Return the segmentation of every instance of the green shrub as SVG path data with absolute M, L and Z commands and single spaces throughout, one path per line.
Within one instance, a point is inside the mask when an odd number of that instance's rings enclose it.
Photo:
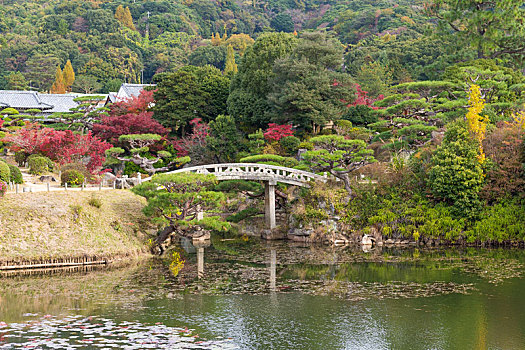
M 515 241 L 525 239 L 525 208 L 522 203 L 517 202 L 515 203 L 500 203 L 493 206 L 484 208 L 480 216 L 481 219 L 475 223 L 471 229 L 466 232 L 468 242 L 482 241 L 480 242 L 493 241 L 501 242 L 510 240 Z
M 295 155 L 297 152 L 299 148 L 300 143 L 301 143 L 300 139 L 294 136 L 287 136 L 278 141 L 280 145 L 287 154 L 291 155 Z
M 7 163 L 6 163 L 2 161 L 0 163 L 0 180 L 1 180 L 7 183 L 8 182 L 10 181 L 10 169 Z
M 93 207 L 97 208 L 101 208 L 102 204 L 102 201 L 98 198 L 93 196 L 88 200 L 88 204 Z
M 301 142 L 298 146 L 299 149 L 303 149 L 312 150 L 314 149 L 314 145 L 313 144 L 309 142 L 303 142 L 305 141 Z
M 431 160 L 432 164 L 429 174 L 429 186 L 436 200 L 445 202 L 453 206 L 453 214 L 459 217 L 476 218 L 479 214 L 482 204 L 479 198 L 479 193 L 483 185 L 484 177 L 483 168 L 478 159 L 479 145 L 471 136 L 464 121 L 459 121 L 454 123 L 449 124 L 442 143 L 438 148 Z
M 15 152 L 15 160 L 19 166 L 24 166 L 25 162 L 27 161 L 28 155 L 28 154 L 22 151 L 17 151 L 19 152 Z
M 246 157 L 240 159 L 240 162 L 245 163 L 255 163 L 271 165 L 287 167 L 291 168 L 298 165 L 299 163 L 295 158 L 291 157 L 285 157 L 273 154 L 263 154 L 259 155 L 255 155 Z
M 72 170 L 67 170 L 61 173 L 61 184 L 63 185 L 67 183 L 69 185 L 78 185 L 82 184 L 85 180 L 85 178 L 83 174 L 76 170 L 70 169 Z
M 86 180 L 88 180 L 91 178 L 91 174 L 87 168 L 84 164 L 77 162 L 73 162 L 75 163 L 69 163 L 62 165 L 60 169 L 62 171 L 60 172 L 65 172 L 69 170 L 75 170 L 79 172 L 83 175 Z
M 8 165 L 10 170 L 10 181 L 16 184 L 23 184 L 23 177 L 21 172 L 19 168 L 13 165 Z
M 365 105 L 357 105 L 348 107 L 346 114 L 342 118 L 351 122 L 355 125 L 366 125 L 377 122 L 378 118 L 377 113 L 371 108 Z
M 49 158 L 41 156 L 38 156 L 34 157 L 29 157 L 28 159 L 29 171 L 31 174 L 38 175 L 42 174 L 51 170 L 52 170 L 52 166 L 50 168 L 50 161 L 52 165 L 52 162 L 49 159 Z

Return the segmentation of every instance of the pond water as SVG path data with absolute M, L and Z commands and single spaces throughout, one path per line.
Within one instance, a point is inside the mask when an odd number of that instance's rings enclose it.
M 333 248 L 274 243 L 214 240 L 212 246 L 196 248 L 187 243 L 179 251 L 185 259 L 184 267 L 174 276 L 167 263 L 153 259 L 118 267 L 12 276 L 0 274 L 0 349 L 34 348 L 41 349 L 109 349 L 114 348 L 137 349 L 427 349 L 525 349 L 525 252 L 517 250 L 445 249 L 424 250 L 415 248 L 362 251 L 356 248 Z

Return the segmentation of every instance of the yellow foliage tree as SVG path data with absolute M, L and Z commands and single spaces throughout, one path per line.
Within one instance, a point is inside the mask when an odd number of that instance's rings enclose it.
M 212 32 L 212 36 L 211 41 L 212 45 L 217 46 L 221 45 L 222 41 L 222 39 L 220 33 L 213 34 Z
M 124 8 L 121 4 L 116 9 L 114 17 L 122 24 L 130 29 L 135 30 L 136 30 L 134 25 L 133 20 L 129 7 Z
M 235 60 L 235 56 L 233 47 L 230 44 L 227 49 L 227 53 L 225 67 L 225 71 L 224 69 L 225 74 L 227 74 L 231 73 L 236 74 L 238 70 L 237 64 L 236 64 Z
M 65 65 L 63 71 L 63 77 L 66 90 L 70 91 L 70 89 L 73 84 L 75 80 L 75 73 L 70 60 L 68 60 Z
M 125 15 L 124 12 L 124 7 L 121 5 L 120 5 L 116 8 L 114 17 L 120 22 L 123 23 L 123 19 Z
M 478 159 L 481 164 L 484 162 L 486 157 L 483 148 L 483 141 L 486 135 L 486 130 L 489 119 L 486 115 L 482 116 L 481 114 L 485 106 L 485 101 L 481 94 L 480 86 L 474 84 L 470 86 L 469 93 L 469 105 L 466 117 L 469 131 L 477 141 L 479 145 Z
M 238 52 L 240 56 L 244 56 L 243 55 L 248 46 L 250 46 L 254 43 L 254 39 L 252 39 L 249 35 L 245 34 L 233 34 L 223 43 L 226 45 L 230 45 L 232 46 L 234 50 Z
M 513 125 L 522 130 L 525 131 L 525 110 L 521 110 L 523 111 L 519 111 L 513 114 L 513 119 L 511 123 L 511 125 Z
M 64 82 L 64 79 L 62 71 L 60 67 L 61 66 L 58 66 L 55 75 L 55 81 L 52 86 L 50 92 L 54 94 L 64 94 L 66 91 L 66 86 Z
M 135 26 L 134 25 L 133 20 L 129 7 L 127 7 L 125 8 L 124 17 L 124 25 L 132 30 L 136 30 Z

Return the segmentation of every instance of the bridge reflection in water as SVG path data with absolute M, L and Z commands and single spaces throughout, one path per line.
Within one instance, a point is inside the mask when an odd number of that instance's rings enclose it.
M 200 242 L 193 242 L 189 239 L 185 237 L 181 237 L 180 243 L 182 247 L 187 253 L 192 254 L 196 253 L 197 259 L 197 275 L 198 279 L 204 278 L 205 274 L 205 248 L 210 247 L 211 245 L 210 241 Z M 277 291 L 276 278 L 277 254 L 276 249 L 272 248 L 270 251 L 269 263 L 268 267 L 269 275 L 269 289 L 273 292 Z

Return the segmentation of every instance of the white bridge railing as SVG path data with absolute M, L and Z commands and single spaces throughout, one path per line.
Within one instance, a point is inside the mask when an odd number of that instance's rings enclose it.
M 170 174 L 191 172 L 199 174 L 213 174 L 219 180 L 242 180 L 267 181 L 271 183 L 275 183 L 279 182 L 298 186 L 307 187 L 311 181 L 319 181 L 326 182 L 327 178 L 323 176 L 300 170 L 278 166 L 252 163 L 227 163 L 223 164 L 213 164 L 183 168 L 163 174 Z M 150 181 L 151 177 L 143 180 L 144 181 Z

